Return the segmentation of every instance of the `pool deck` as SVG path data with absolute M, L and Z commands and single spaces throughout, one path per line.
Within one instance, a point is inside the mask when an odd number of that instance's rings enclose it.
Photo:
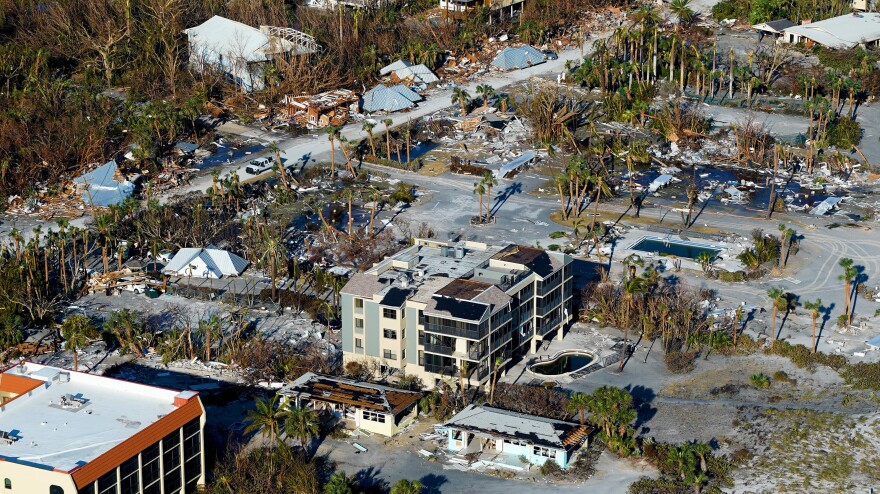
M 644 261 L 646 266 L 651 265 L 662 265 L 663 270 L 668 272 L 674 270 L 674 261 L 680 261 L 680 268 L 702 271 L 702 267 L 694 260 L 682 257 L 662 256 L 647 252 L 632 249 L 632 247 L 645 237 L 662 240 L 667 239 L 673 242 L 684 242 L 721 249 L 717 259 L 712 266 L 717 269 L 732 272 L 743 270 L 745 266 L 735 257 L 750 244 L 744 237 L 733 243 L 710 240 L 697 237 L 688 237 L 684 238 L 680 235 L 666 234 L 639 229 L 634 229 L 625 233 L 617 242 L 614 257 L 617 262 L 621 261 L 631 254 L 638 254 Z
M 533 363 L 540 359 L 547 360 L 561 352 L 566 351 L 578 350 L 591 353 L 600 362 L 605 359 L 614 357 L 617 353 L 611 350 L 617 340 L 599 332 L 593 326 L 581 323 L 575 323 L 561 341 L 553 339 L 546 348 L 542 345 L 537 352 L 520 361 L 508 370 L 506 374 L 499 378 L 500 382 L 520 384 L 528 384 L 534 381 L 553 381 L 561 384 L 574 382 L 585 370 L 576 371 L 570 374 L 550 376 L 533 373 L 527 368 Z M 587 368 L 596 372 L 604 367 L 599 363 L 591 363 Z

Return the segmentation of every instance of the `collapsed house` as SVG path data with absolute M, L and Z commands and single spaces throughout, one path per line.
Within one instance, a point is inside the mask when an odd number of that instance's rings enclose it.
M 260 90 L 265 86 L 264 73 L 265 67 L 275 59 L 279 57 L 312 53 L 318 50 L 318 45 L 313 37 L 293 29 L 268 26 L 261 26 L 259 29 L 216 15 L 199 25 L 189 28 L 183 32 L 188 36 L 191 68 L 200 72 L 209 66 L 222 72 L 248 92 Z
M 181 248 L 170 260 L 162 271 L 164 275 L 219 279 L 225 276 L 239 276 L 248 266 L 248 261 L 236 255 L 224 250 L 213 248 Z
M 770 21 L 753 25 L 751 28 L 758 33 L 761 38 L 766 35 L 768 35 L 777 38 L 781 37 L 786 29 L 797 25 L 787 19 L 780 19 L 778 20 Z
M 390 76 L 393 83 L 401 83 L 409 87 L 417 87 L 420 89 L 426 89 L 440 81 L 439 77 L 428 67 L 423 64 L 412 64 L 403 60 L 398 60 L 380 70 L 380 75 L 385 76 Z
M 120 173 L 116 161 L 112 160 L 95 169 L 72 180 L 82 194 L 82 201 L 86 207 L 107 207 L 121 203 L 134 192 L 135 184 Z
M 546 60 L 543 53 L 531 46 L 526 45 L 519 47 L 508 47 L 502 50 L 491 62 L 492 66 L 505 71 L 518 69 L 522 69 L 545 62 Z
M 279 394 L 285 400 L 292 401 L 298 407 L 306 407 L 327 412 L 336 420 L 355 428 L 389 437 L 394 435 L 417 418 L 418 410 L 417 404 L 423 393 L 392 388 L 372 383 L 328 376 L 309 372 L 279 390 Z
M 369 113 L 382 112 L 390 113 L 408 109 L 415 107 L 417 102 L 423 100 L 420 95 L 402 84 L 398 84 L 393 86 L 387 86 L 380 84 L 375 87 L 363 95 L 361 99 L 361 106 L 362 110 Z
M 313 95 L 301 96 L 293 96 L 287 95 L 282 98 L 281 103 L 284 107 L 280 111 L 296 121 L 299 125 L 309 127 L 325 127 L 329 125 L 345 125 L 351 111 L 357 111 L 358 96 L 352 91 L 344 89 L 337 89 Z
M 531 464 L 542 465 L 548 461 L 555 461 L 563 470 L 572 463 L 579 448 L 588 444 L 589 438 L 595 429 L 591 427 L 549 418 L 525 414 L 485 405 L 476 405 L 470 404 L 444 424 L 447 431 L 447 447 L 450 451 L 461 452 L 480 452 L 505 455 L 514 458 L 524 457 Z

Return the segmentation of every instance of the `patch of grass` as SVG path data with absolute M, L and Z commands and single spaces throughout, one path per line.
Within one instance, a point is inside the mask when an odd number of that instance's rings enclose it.
M 769 388 L 771 384 L 769 378 L 765 375 L 761 373 L 757 373 L 750 376 L 750 381 L 753 386 L 757 389 L 764 389 Z

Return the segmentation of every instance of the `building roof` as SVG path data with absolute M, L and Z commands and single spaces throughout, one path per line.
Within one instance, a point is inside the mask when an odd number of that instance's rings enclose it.
M 522 69 L 545 62 L 545 57 L 540 51 L 530 46 L 524 46 L 520 47 L 508 47 L 504 49 L 495 57 L 491 63 L 494 66 L 503 70 Z
M 516 170 L 522 166 L 536 159 L 537 155 L 534 151 L 529 150 L 517 156 L 500 167 L 493 175 L 497 178 L 503 178 L 508 174 Z
M 804 25 L 789 27 L 783 31 L 787 34 L 793 34 L 810 39 L 819 44 L 833 48 L 851 48 L 863 43 L 869 43 L 880 39 L 880 13 L 852 13 Z
M 420 95 L 403 85 L 387 86 L 380 84 L 375 87 L 363 95 L 361 105 L 364 111 L 371 112 L 383 111 L 388 112 L 393 112 L 411 108 L 415 106 L 415 103 L 422 99 Z
M 500 261 L 513 263 L 523 265 L 530 269 L 540 276 L 545 277 L 550 274 L 557 268 L 561 266 L 560 262 L 555 262 L 554 258 L 545 250 L 531 247 L 516 245 L 510 245 L 492 258 Z
M 436 292 L 437 295 L 465 300 L 472 300 L 492 286 L 487 283 L 463 279 L 455 279 Z
M 424 313 L 430 315 L 435 315 L 470 321 L 480 322 L 489 309 L 488 304 L 435 295 L 426 305 Z
M 355 273 L 348 281 L 340 293 L 342 293 L 364 298 L 369 298 L 388 286 L 387 283 L 383 283 L 381 279 L 372 275 L 364 273 Z
M 199 25 L 184 30 L 194 44 L 198 44 L 201 48 L 231 59 L 243 59 L 250 62 L 266 61 L 272 58 L 273 54 L 290 52 L 295 50 L 295 45 L 289 41 L 279 37 L 269 35 L 259 29 L 216 15 Z
M 422 393 L 413 391 L 407 391 L 376 384 L 344 378 L 340 378 L 308 372 L 284 387 L 278 392 L 282 395 L 290 397 L 299 396 L 307 399 L 357 407 L 364 409 L 396 415 L 410 408 L 422 397 Z
M 392 307 L 401 307 L 412 293 L 412 290 L 405 289 L 392 286 L 387 290 L 379 303 L 380 305 Z
M 83 185 L 85 189 L 81 196 L 84 203 L 89 206 L 108 207 L 122 202 L 133 193 L 135 185 L 127 180 L 120 182 L 115 179 L 118 170 L 118 166 L 115 160 L 111 160 L 95 169 L 72 180 L 76 184 Z
M 821 216 L 833 210 L 843 198 L 832 196 L 825 199 L 809 211 L 809 214 L 814 215 Z
M 485 405 L 469 405 L 444 424 L 448 427 L 491 436 L 523 440 L 530 444 L 561 449 L 567 449 L 580 446 L 594 429 L 584 425 L 543 417 L 519 413 Z
M 0 442 L 0 460 L 24 464 L 71 473 L 77 486 L 85 485 L 179 427 L 202 414 L 203 410 L 195 392 L 185 393 L 27 362 L 5 370 L 2 380 L 5 384 L 12 375 L 18 383 L 25 379 L 38 382 L 38 386 L 8 402 L 0 410 L 0 427 L 14 439 L 12 443 Z
M 753 25 L 752 29 L 759 31 L 762 31 L 774 33 L 780 33 L 786 29 L 790 27 L 797 25 L 791 21 L 787 19 L 780 19 L 776 20 L 767 22 Z
M 419 64 L 399 69 L 394 71 L 394 73 L 401 81 L 411 81 L 416 84 L 423 84 L 427 85 L 439 82 L 439 78 L 430 68 L 423 64 Z
M 380 69 L 379 73 L 384 76 L 396 71 L 410 67 L 414 65 L 409 62 L 400 59 Z
M 239 276 L 249 264 L 246 260 L 225 250 L 210 248 L 183 248 L 178 251 L 162 271 L 165 274 L 173 274 L 183 276 L 191 275 L 199 277 L 206 273 L 197 271 L 203 264 L 210 277 L 220 278 L 224 276 Z M 191 265 L 199 266 L 190 273 Z

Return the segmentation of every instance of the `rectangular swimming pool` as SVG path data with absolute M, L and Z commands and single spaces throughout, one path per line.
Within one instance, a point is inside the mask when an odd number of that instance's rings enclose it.
M 699 255 L 703 252 L 709 253 L 712 257 L 716 257 L 721 253 L 723 249 L 712 245 L 680 240 L 665 239 L 657 237 L 645 236 L 634 244 L 630 249 L 638 251 L 658 254 L 662 256 L 672 256 L 696 260 Z

